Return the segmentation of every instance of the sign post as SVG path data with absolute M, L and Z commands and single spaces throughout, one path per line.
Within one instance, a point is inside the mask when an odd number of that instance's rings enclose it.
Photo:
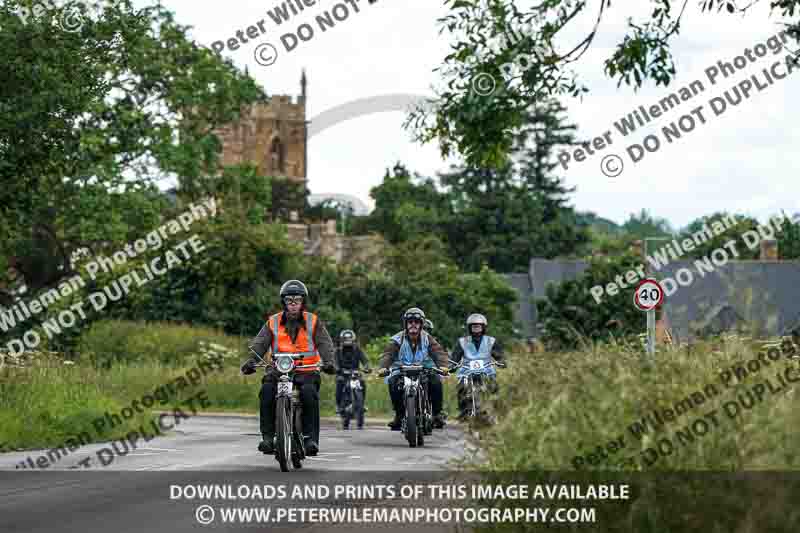
M 634 292 L 634 304 L 637 309 L 646 312 L 647 324 L 647 337 L 646 350 L 649 355 L 655 355 L 655 345 L 656 329 L 655 310 L 663 302 L 664 296 L 664 291 L 657 280 L 648 278 L 642 281 L 636 288 Z

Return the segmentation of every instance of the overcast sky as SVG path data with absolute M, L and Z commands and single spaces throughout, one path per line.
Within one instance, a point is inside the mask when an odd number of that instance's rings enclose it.
M 606 13 L 593 46 L 576 67 L 591 90 L 582 100 L 563 99 L 581 138 L 593 138 L 611 130 L 612 146 L 565 170 L 559 169 L 568 186 L 577 186 L 572 205 L 581 211 L 590 210 L 621 224 L 630 213 L 645 208 L 680 227 L 705 214 L 726 209 L 755 216 L 761 219 L 783 208 L 790 213 L 800 210 L 800 185 L 797 160 L 793 156 L 800 140 L 794 122 L 798 108 L 796 94 L 800 73 L 777 82 L 761 92 L 754 89 L 749 98 L 716 118 L 707 101 L 744 79 L 760 73 L 786 54 L 765 57 L 711 86 L 703 70 L 722 60 L 730 62 L 745 49 L 764 42 L 780 30 L 777 15 L 770 19 L 766 1 L 744 16 L 700 14 L 695 0 L 691 0 L 673 51 L 679 75 L 669 89 L 650 84 L 638 93 L 603 76 L 603 60 L 610 55 L 624 33 L 627 16 L 639 20 L 653 8 L 648 2 L 618 2 Z M 447 13 L 439 0 L 380 0 L 372 6 L 365 0 L 353 0 L 361 10 L 322 33 L 314 22 L 315 16 L 343 2 L 336 0 L 321 0 L 278 27 L 266 14 L 282 1 L 199 2 L 195 0 L 164 0 L 164 5 L 175 12 L 178 22 L 193 26 L 191 36 L 205 46 L 235 36 L 236 31 L 263 20 L 266 33 L 232 51 L 226 48 L 222 53 L 260 82 L 269 94 L 298 94 L 301 69 L 305 68 L 309 77 L 307 119 L 353 100 L 389 94 L 432 95 L 431 87 L 439 81 L 435 70 L 449 51 L 448 35 L 440 35 L 437 19 Z M 385 170 L 398 160 L 425 176 L 448 169 L 451 161 L 441 160 L 437 144 L 418 145 L 402 127 L 406 113 L 395 111 L 362 116 L 336 125 L 314 136 L 309 143 L 309 187 L 312 193 L 338 192 L 356 195 L 370 205 L 369 189 L 380 183 Z M 705 85 L 705 91 L 625 138 L 614 127 L 614 122 L 640 105 L 648 107 L 697 79 Z M 663 140 L 660 129 L 701 104 L 706 122 L 670 145 Z M 651 133 L 660 135 L 663 147 L 633 165 L 624 149 Z M 564 37 L 561 52 L 572 48 L 591 28 L 597 13 L 593 6 Z M 315 36 L 286 53 L 280 37 L 305 22 L 315 27 Z M 622 156 L 625 167 L 621 175 L 611 179 L 599 171 L 602 158 L 613 153 Z M 255 62 L 254 50 L 261 41 L 273 44 L 279 52 L 275 64 L 265 67 Z

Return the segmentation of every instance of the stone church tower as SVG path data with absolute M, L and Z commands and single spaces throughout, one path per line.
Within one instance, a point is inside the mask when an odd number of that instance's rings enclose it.
M 223 145 L 222 154 L 222 165 L 242 164 L 249 161 L 257 166 L 260 175 L 285 177 L 292 182 L 306 184 L 307 176 L 307 131 L 306 112 L 307 80 L 304 70 L 301 77 L 301 94 L 295 99 L 288 95 L 276 95 L 254 105 L 244 111 L 239 121 L 226 125 L 215 130 Z

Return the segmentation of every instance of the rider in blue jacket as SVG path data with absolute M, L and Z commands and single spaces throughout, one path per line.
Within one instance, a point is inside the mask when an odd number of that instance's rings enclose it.
M 483 372 L 487 380 L 488 389 L 492 393 L 496 393 L 498 389 L 495 379 L 496 373 L 494 367 L 484 365 L 494 358 L 500 366 L 505 366 L 502 347 L 496 338 L 485 334 L 489 323 L 483 314 L 472 313 L 466 320 L 466 328 L 469 335 L 458 339 L 451 358 L 455 364 L 460 364 L 464 358 L 466 365 L 471 361 L 480 361 L 484 363 Z M 469 399 L 465 394 L 466 390 L 460 378 L 466 373 L 465 367 L 460 365 L 456 374 L 459 379 L 457 389 L 459 404 L 459 419 L 463 420 L 469 407 Z
M 438 366 L 440 370 L 447 371 L 448 358 L 447 353 L 433 336 L 423 329 L 426 318 L 424 312 L 418 308 L 410 308 L 403 315 L 403 330 L 393 336 L 384 350 L 382 358 L 380 376 L 390 375 L 384 380 L 389 386 L 389 392 L 395 413 L 394 420 L 388 424 L 392 430 L 399 430 L 404 413 L 402 381 L 398 369 L 400 365 L 420 364 L 431 369 Z M 440 429 L 444 427 L 443 404 L 443 387 L 438 375 L 432 374 L 428 380 L 434 427 Z

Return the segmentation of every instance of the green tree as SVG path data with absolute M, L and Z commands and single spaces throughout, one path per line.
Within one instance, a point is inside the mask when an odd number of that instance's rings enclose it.
M 211 130 L 236 118 L 243 105 L 265 96 L 254 81 L 187 37 L 187 27 L 175 24 L 172 13 L 159 5 L 136 10 L 130 0 L 103 3 L 103 12 L 96 18 L 86 17 L 77 32 L 65 31 L 60 23 L 63 10 L 40 6 L 24 19 L 17 14 L 19 6 L 32 7 L 30 2 L 9 1 L 0 7 L 0 178 L 4 185 L 0 193 L 0 247 L 4 264 L 15 266 L 16 279 L 10 279 L 6 269 L 0 272 L 0 286 L 15 288 L 25 285 L 30 293 L 52 285 L 73 272 L 69 259 L 77 249 L 89 248 L 95 253 L 115 251 L 121 241 L 149 230 L 167 206 L 155 199 L 159 180 L 177 175 L 182 193 L 191 199 L 206 195 L 215 187 L 212 178 L 218 174 L 220 143 Z M 6 305 L 13 298 L 8 291 L 4 295 Z M 74 2 L 64 7 L 84 9 Z
M 516 132 L 514 138 L 514 161 L 499 168 L 465 166 L 440 175 L 441 182 L 448 190 L 454 203 L 454 213 L 449 231 L 452 252 L 460 265 L 467 270 L 476 271 L 485 263 L 495 271 L 505 272 L 527 271 L 530 257 L 555 257 L 575 254 L 589 238 L 584 226 L 580 224 L 574 210 L 569 206 L 567 197 L 574 189 L 567 189 L 554 173 L 557 166 L 555 152 L 558 147 L 575 143 L 574 125 L 564 123 L 563 107 L 554 100 L 534 106 L 526 112 L 526 124 Z
M 628 220 L 622 225 L 622 229 L 631 236 L 638 239 L 643 239 L 649 237 L 673 237 L 675 233 L 669 223 L 666 219 L 653 216 L 646 209 L 642 209 L 638 214 L 630 214 Z
M 791 219 L 784 222 L 779 233 L 776 236 L 778 247 L 778 251 L 780 259 L 793 260 L 800 259 L 800 214 L 796 213 Z
M 580 96 L 589 90 L 572 69 L 592 45 L 604 15 L 612 8 L 610 0 L 593 3 L 582 0 L 552 0 L 541 2 L 523 2 L 515 0 L 444 0 L 450 12 L 439 20 L 443 32 L 450 37 L 452 51 L 437 70 L 443 74 L 442 88 L 433 106 L 417 109 L 409 118 L 407 125 L 413 127 L 422 143 L 437 139 L 443 156 L 456 151 L 465 156 L 470 165 L 499 167 L 508 159 L 513 147 L 513 130 L 524 124 L 524 111 L 533 103 L 558 95 Z M 670 51 L 670 42 L 679 34 L 681 18 L 687 14 L 688 0 L 681 3 L 680 10 L 674 9 L 672 0 L 651 0 L 652 12 L 641 21 L 629 17 L 627 32 L 604 62 L 606 76 L 638 89 L 648 80 L 658 85 L 669 86 L 676 74 L 676 67 Z M 702 13 L 716 11 L 715 16 L 742 16 L 757 0 L 740 9 L 733 0 L 702 0 L 697 3 Z M 575 27 L 591 9 L 594 26 L 572 47 L 565 49 L 559 39 Z M 770 13 L 778 11 L 784 19 L 794 16 L 799 0 L 772 0 Z M 794 36 L 799 34 L 797 21 L 786 20 L 790 24 L 787 30 Z M 491 76 L 496 87 L 489 95 L 485 94 L 491 87 L 486 76 Z M 616 9 L 626 9 L 626 4 L 618 3 Z
M 369 215 L 359 222 L 359 233 L 366 233 L 372 231 L 380 233 L 392 244 L 416 239 L 423 235 L 431 232 L 438 233 L 448 224 L 451 212 L 448 194 L 438 191 L 434 179 L 421 177 L 418 173 L 412 174 L 402 163 L 397 162 L 391 171 L 387 169 L 381 184 L 371 189 L 370 195 L 375 202 L 375 208 Z
M 604 286 L 618 276 L 641 265 L 641 257 L 628 253 L 619 256 L 595 258 L 591 260 L 589 268 L 575 279 L 548 286 L 545 298 L 536 302 L 542 333 L 542 339 L 550 348 L 567 350 L 578 347 L 583 341 L 599 341 L 613 338 L 630 340 L 643 331 L 645 316 L 632 305 L 634 287 L 630 286 L 626 289 L 622 289 L 614 296 L 604 295 L 598 304 L 589 290 L 596 285 Z
M 725 227 L 722 221 L 730 216 L 735 220 L 736 224 L 698 245 L 696 241 L 693 241 L 694 249 L 687 252 L 685 258 L 700 258 L 705 257 L 718 248 L 723 248 L 726 242 L 733 240 L 735 241 L 734 249 L 740 254 L 735 259 L 743 260 L 758 259 L 760 255 L 760 250 L 757 246 L 754 250 L 749 248 L 741 236 L 746 232 L 755 229 L 760 225 L 756 219 L 742 215 L 731 215 L 726 212 L 719 212 L 701 217 L 691 222 L 680 234 L 676 239 L 680 243 L 684 240 L 701 231 L 706 227 L 710 229 L 712 234 L 716 233 L 715 229 L 721 230 Z

